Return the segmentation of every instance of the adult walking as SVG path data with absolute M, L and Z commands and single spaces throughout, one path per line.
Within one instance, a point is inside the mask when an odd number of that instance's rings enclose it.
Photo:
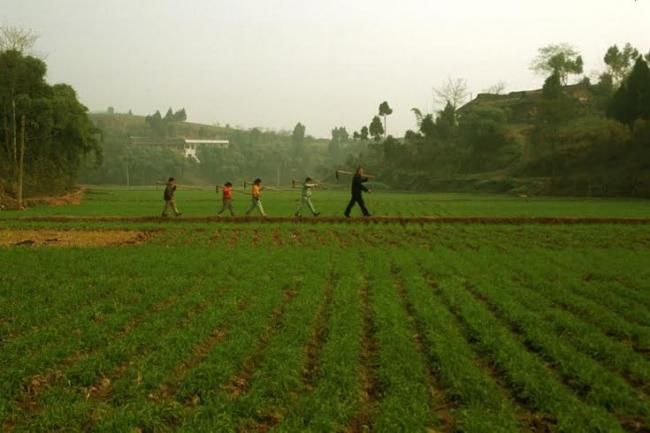
M 371 189 L 366 188 L 363 184 L 369 180 L 368 177 L 363 177 L 363 167 L 358 167 L 356 172 L 352 179 L 351 193 L 352 195 L 351 199 L 344 213 L 345 217 L 350 217 L 350 213 L 355 203 L 359 205 L 364 216 L 367 217 L 371 216 L 365 205 L 363 197 L 363 192 L 371 193 Z

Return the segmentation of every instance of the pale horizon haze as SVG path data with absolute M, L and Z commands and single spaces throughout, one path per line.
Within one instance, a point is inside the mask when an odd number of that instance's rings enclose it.
M 0 24 L 28 27 L 40 35 L 33 52 L 47 60 L 50 83 L 67 82 L 77 90 L 80 100 L 92 111 L 102 111 L 111 106 L 121 113 L 131 109 L 137 115 L 186 107 L 189 121 L 290 131 L 298 121 L 307 126 L 307 135 L 329 138 L 332 127 L 345 126 L 350 133 L 369 123 L 382 101 L 387 100 L 395 112 L 388 120 L 388 132 L 398 137 L 415 125 L 412 106 L 427 112 L 441 108 L 433 105 L 432 90 L 451 78 L 465 79 L 473 96 L 503 80 L 507 91 L 540 88 L 544 79 L 528 69 L 539 48 L 552 43 L 570 43 L 584 55 L 586 76 L 604 71 L 603 55 L 609 46 L 629 42 L 644 53 L 650 50 L 650 0 L 609 0 L 537 1 L 523 0 L 465 1 L 303 0 L 137 0 L 23 0 L 19 2 L 0 1 Z

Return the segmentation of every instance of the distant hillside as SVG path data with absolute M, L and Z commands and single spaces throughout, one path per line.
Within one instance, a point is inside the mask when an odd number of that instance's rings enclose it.
M 501 109 L 505 111 L 510 124 L 531 124 L 535 122 L 540 104 L 543 99 L 542 89 L 535 90 L 515 91 L 503 95 L 483 93 L 477 95 L 477 97 L 468 103 L 461 107 L 458 111 L 460 115 L 478 107 L 492 107 Z M 563 87 L 565 94 L 573 97 L 580 102 L 581 115 L 604 115 L 605 109 L 605 105 L 603 99 L 599 94 L 596 87 L 586 83 L 581 83 Z
M 92 120 L 102 131 L 117 135 L 149 136 L 150 128 L 145 120 L 145 116 L 117 113 L 92 113 L 90 116 Z M 200 139 L 209 138 L 223 138 L 237 129 L 187 122 L 174 122 L 174 134 L 177 136 Z

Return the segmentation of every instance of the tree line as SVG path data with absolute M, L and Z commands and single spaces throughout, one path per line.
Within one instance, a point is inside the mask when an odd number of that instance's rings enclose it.
M 73 88 L 66 84 L 48 84 L 45 79 L 47 69 L 45 61 L 28 53 L 38 37 L 33 32 L 15 27 L 0 27 L 0 136 L 2 142 L 0 149 L 0 196 L 11 195 L 19 209 L 23 206 L 23 199 L 26 195 L 45 194 L 63 191 L 75 185 L 80 168 L 87 156 L 94 155 L 94 160 L 97 165 L 101 164 L 101 150 L 99 132 L 87 116 L 88 109 L 80 103 Z

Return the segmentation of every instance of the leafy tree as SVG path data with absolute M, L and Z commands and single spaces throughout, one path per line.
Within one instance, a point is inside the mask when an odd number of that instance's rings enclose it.
M 473 157 L 479 161 L 484 160 L 494 159 L 499 148 L 506 143 L 505 133 L 507 122 L 507 118 L 505 112 L 499 108 L 487 106 L 483 107 L 479 106 L 472 109 L 463 114 L 459 123 L 459 127 L 464 140 L 472 148 Z
M 368 140 L 369 136 L 369 130 L 367 126 L 363 126 L 360 131 L 359 136 L 360 140 L 364 141 Z
M 387 134 L 387 116 L 392 115 L 393 111 L 386 100 L 379 105 L 379 115 L 384 117 L 384 135 Z
M 420 130 L 428 143 L 433 143 L 436 135 L 436 125 L 432 114 L 426 114 L 423 118 L 420 124 Z
M 166 114 L 163 120 L 166 122 L 172 122 L 175 120 L 173 112 L 171 108 L 171 106 L 166 113 Z
M 52 87 L 45 82 L 46 66 L 43 61 L 14 50 L 0 52 L 0 111 L 3 117 L 1 130 L 6 144 L 0 150 L 0 171 L 11 174 L 0 181 L 13 179 L 8 189 L 14 193 L 21 207 L 24 186 L 28 185 L 31 192 L 50 192 L 67 188 L 75 182 L 82 163 L 87 154 L 94 152 L 97 163 L 101 162 L 101 149 L 98 142 L 97 131 L 88 117 L 87 108 L 80 104 L 74 91 L 70 86 L 59 84 Z
M 175 112 L 173 116 L 175 121 L 180 122 L 184 122 L 187 120 L 187 116 L 185 108 L 183 108 L 180 110 Z
M 618 120 L 623 123 L 632 126 L 636 120 L 641 118 L 646 119 L 650 118 L 650 69 L 644 59 L 639 56 L 629 76 L 622 84 L 616 92 L 613 97 L 607 111 L 608 116 Z
M 455 138 L 458 121 L 457 123 L 456 107 L 450 102 L 448 102 L 443 110 L 440 111 L 436 121 L 436 130 L 439 137 L 444 140 L 451 142 Z
M 369 130 L 370 135 L 374 138 L 375 141 L 380 141 L 381 138 L 384 133 L 384 129 L 381 121 L 379 117 L 380 116 L 374 116 L 372 120 L 370 125 Z
M 423 120 L 423 114 L 421 110 L 415 107 L 413 108 L 411 108 L 411 110 L 414 114 L 416 118 L 416 123 L 418 127 L 420 127 Z
M 546 75 L 556 73 L 558 74 L 563 85 L 567 85 L 569 75 L 576 74 L 581 74 L 583 71 L 583 60 L 578 51 L 568 44 L 557 44 L 543 47 L 538 50 L 538 55 L 531 64 L 531 69 L 539 74 Z
M 612 46 L 607 50 L 603 60 L 608 67 L 608 72 L 612 77 L 615 85 L 619 85 L 629 73 L 635 61 L 640 55 L 637 49 L 636 49 L 628 42 L 621 51 L 616 44 Z
M 293 130 L 291 138 L 292 144 L 293 154 L 295 158 L 299 158 L 303 156 L 304 150 L 304 143 L 305 139 L 306 127 L 299 122 L 295 126 Z
M 560 74 L 555 70 L 545 81 L 542 91 L 543 95 L 546 99 L 555 99 L 561 97 L 563 93 L 563 89 Z

